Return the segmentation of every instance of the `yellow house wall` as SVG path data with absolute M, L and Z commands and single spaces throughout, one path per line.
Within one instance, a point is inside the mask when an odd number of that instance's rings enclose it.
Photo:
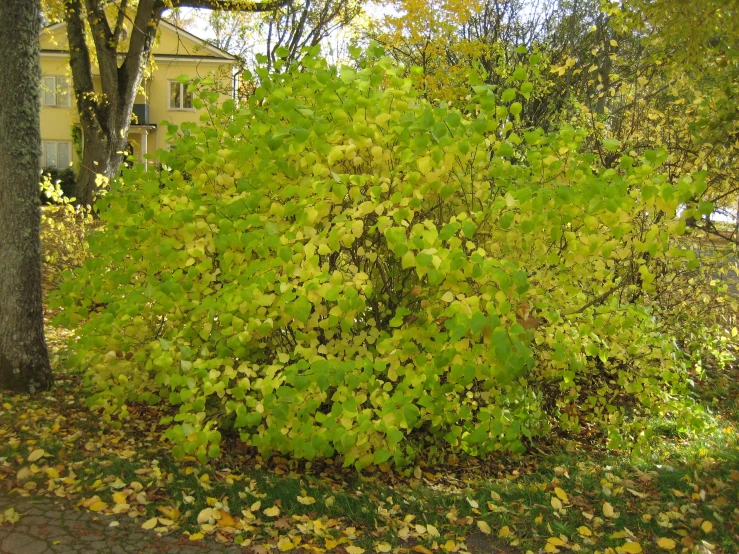
M 73 101 L 70 97 L 70 107 L 41 106 L 40 127 L 42 140 L 72 141 L 72 126 L 77 120 L 77 116 Z M 50 57 L 42 56 L 41 62 L 42 76 L 65 76 L 69 77 L 69 72 L 68 59 L 61 57 Z M 72 147 L 72 152 L 73 162 L 76 162 L 76 155 Z
M 147 145 L 147 154 L 154 155 L 157 149 L 168 147 L 166 142 L 167 128 L 161 124 L 165 121 L 179 126 L 185 122 L 200 122 L 200 113 L 193 109 L 178 110 L 169 108 L 169 82 L 183 75 L 193 78 L 204 78 L 212 74 L 219 75 L 219 88 L 229 93 L 222 96 L 222 100 L 229 98 L 232 87 L 231 69 L 234 62 L 227 60 L 216 60 L 188 59 L 187 56 L 202 57 L 218 55 L 214 50 L 188 34 L 162 23 L 158 38 L 153 49 L 155 62 L 153 73 L 143 84 L 143 93 L 139 93 L 135 102 L 149 104 L 149 122 L 157 125 L 157 130 L 148 130 Z M 72 140 L 72 126 L 78 119 L 73 99 L 71 108 L 43 107 L 41 113 L 41 130 L 42 140 Z M 67 50 L 66 27 L 46 29 L 40 33 L 41 49 Z M 42 53 L 42 75 L 71 76 L 67 58 Z M 142 134 L 136 127 L 132 127 L 129 136 L 136 155 L 140 155 Z M 100 80 L 97 67 L 93 67 L 95 90 L 100 91 Z M 168 58 L 176 55 L 184 57 L 177 59 Z M 77 162 L 77 156 L 73 151 L 73 161 Z

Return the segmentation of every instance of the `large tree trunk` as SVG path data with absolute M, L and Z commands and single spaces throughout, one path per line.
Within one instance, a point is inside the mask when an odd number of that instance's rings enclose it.
M 128 124 L 123 128 L 119 134 L 110 136 L 96 125 L 92 125 L 84 119 L 81 118 L 83 139 L 83 153 L 80 171 L 76 186 L 75 195 L 77 203 L 86 206 L 94 204 L 95 194 L 103 182 L 100 178 L 101 176 L 108 180 L 114 177 L 123 160 L 123 153 L 127 145 Z
M 41 283 L 40 213 L 39 177 L 41 153 L 39 99 L 41 73 L 38 35 L 40 30 L 40 0 L 1 0 L 0 5 L 0 119 L 0 236 L 0 389 L 34 393 L 51 387 L 52 376 L 44 334 Z

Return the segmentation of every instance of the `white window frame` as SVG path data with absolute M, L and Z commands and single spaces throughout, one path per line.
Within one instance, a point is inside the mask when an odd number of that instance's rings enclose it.
M 192 105 L 192 101 L 194 97 L 192 93 L 188 93 L 187 90 L 189 84 L 184 84 L 176 80 L 169 80 L 167 90 L 167 103 L 169 111 L 189 111 L 187 112 L 195 111 L 195 109 Z M 172 106 L 172 95 L 171 93 L 173 84 L 178 85 L 180 90 L 180 106 Z M 190 94 L 190 107 L 184 107 L 184 102 L 186 94 Z
M 58 140 L 42 140 L 42 154 L 41 167 L 44 168 L 51 167 L 62 170 L 71 167 L 72 161 L 72 141 Z M 49 164 L 49 154 L 53 152 L 54 163 Z M 67 163 L 62 165 L 58 162 L 65 157 L 67 158 Z M 62 151 L 60 147 L 66 150 L 66 154 L 60 155 Z
M 71 107 L 71 91 L 70 80 L 67 76 L 48 75 L 44 75 L 42 79 L 41 101 L 41 105 L 45 107 L 56 107 L 67 108 Z

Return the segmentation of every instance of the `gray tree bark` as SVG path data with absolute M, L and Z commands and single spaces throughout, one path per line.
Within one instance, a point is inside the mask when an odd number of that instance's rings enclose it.
M 0 118 L 0 389 L 32 393 L 49 388 L 53 381 L 44 332 L 41 281 L 40 209 L 39 181 L 41 148 L 40 129 L 40 49 L 38 37 L 40 29 L 40 0 L 1 0 L 0 5 Z

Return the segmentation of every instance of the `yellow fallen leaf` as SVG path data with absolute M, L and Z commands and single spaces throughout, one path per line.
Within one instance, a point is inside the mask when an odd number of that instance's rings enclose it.
M 109 527 L 116 527 L 120 525 L 120 522 L 116 520 L 110 522 Z
M 289 551 L 294 549 L 295 545 L 289 537 L 285 536 L 281 536 L 278 541 L 277 546 L 280 551 Z
M 280 512 L 280 511 L 279 507 L 275 506 L 273 506 L 264 510 L 263 509 L 263 513 L 269 517 L 275 517 L 279 516 Z
M 614 510 L 611 504 L 607 502 L 606 501 L 603 505 L 603 514 L 607 517 L 612 518 L 616 518 L 618 515 Z
M 555 497 L 551 497 L 551 498 L 550 502 L 552 507 L 556 510 L 561 510 L 563 507 L 562 502 L 559 498 Z
M 362 548 L 357 546 L 346 546 L 345 549 L 346 550 L 348 554 L 363 554 L 366 550 Z
M 588 527 L 584 526 L 580 526 L 578 529 L 579 535 L 587 537 L 592 536 L 592 532 Z
M 389 543 L 385 542 L 381 542 L 383 543 L 378 543 L 374 545 L 375 551 L 378 552 L 383 553 L 392 551 L 392 547 Z
M 221 517 L 217 523 L 219 527 L 236 527 L 237 521 L 232 515 L 227 512 L 221 511 Z
M 568 501 L 568 497 L 566 493 L 562 488 L 558 487 L 557 486 L 554 490 L 554 491 L 557 497 L 563 502 L 567 503 Z
M 478 520 L 477 522 L 477 526 L 480 531 L 485 534 L 491 534 L 492 530 L 489 524 L 486 522 L 482 520 Z
M 255 501 L 250 507 L 250 509 L 252 512 L 259 511 L 261 507 L 261 501 Z
M 157 526 L 158 520 L 157 516 L 152 518 L 143 523 L 141 527 L 148 530 L 152 529 Z
M 440 546 L 442 549 L 448 552 L 453 552 L 456 548 L 457 550 L 457 543 L 450 539 L 444 544 Z M 388 550 L 384 552 L 388 552 L 390 550 Z
M 433 552 L 424 546 L 422 545 L 416 545 L 410 549 L 414 552 L 417 552 L 421 554 L 433 554 Z
M 197 517 L 198 524 L 208 523 L 209 520 L 214 519 L 213 514 L 213 508 L 205 508 L 200 511 Z
M 116 492 L 118 493 L 113 493 L 112 497 L 116 505 L 117 504 L 126 504 L 127 502 L 127 496 L 126 494 L 121 492 Z
M 551 537 L 547 539 L 547 543 L 551 544 L 555 546 L 564 546 L 565 542 L 561 539 L 557 537 Z
M 46 455 L 45 451 L 42 449 L 34 449 L 29 455 L 27 459 L 30 462 L 34 462 Z
M 440 533 L 436 527 L 430 524 L 426 525 L 426 529 L 428 533 L 431 537 L 440 537 Z
M 189 535 L 189 540 L 194 541 L 200 540 L 204 538 L 204 534 L 200 532 L 196 533 L 194 533 Z
M 316 499 L 312 497 L 308 496 L 297 496 L 297 499 L 300 504 L 307 505 L 311 505 L 315 503 Z
M 672 539 L 663 537 L 658 539 L 657 544 L 659 548 L 666 550 L 672 550 L 676 548 L 676 542 Z
M 621 546 L 619 551 L 629 554 L 640 554 L 643 552 L 642 548 L 639 543 L 633 542 L 628 542 Z
M 701 529 L 702 529 L 704 533 L 709 533 L 712 531 L 713 527 L 712 522 L 707 520 L 701 524 Z
M 512 535 L 512 534 L 509 527 L 508 526 L 504 526 L 499 530 L 498 535 L 499 537 L 504 538 Z
M 106 509 L 107 507 L 107 503 L 103 501 L 99 501 L 92 504 L 87 508 L 90 510 L 96 512 L 100 512 Z

